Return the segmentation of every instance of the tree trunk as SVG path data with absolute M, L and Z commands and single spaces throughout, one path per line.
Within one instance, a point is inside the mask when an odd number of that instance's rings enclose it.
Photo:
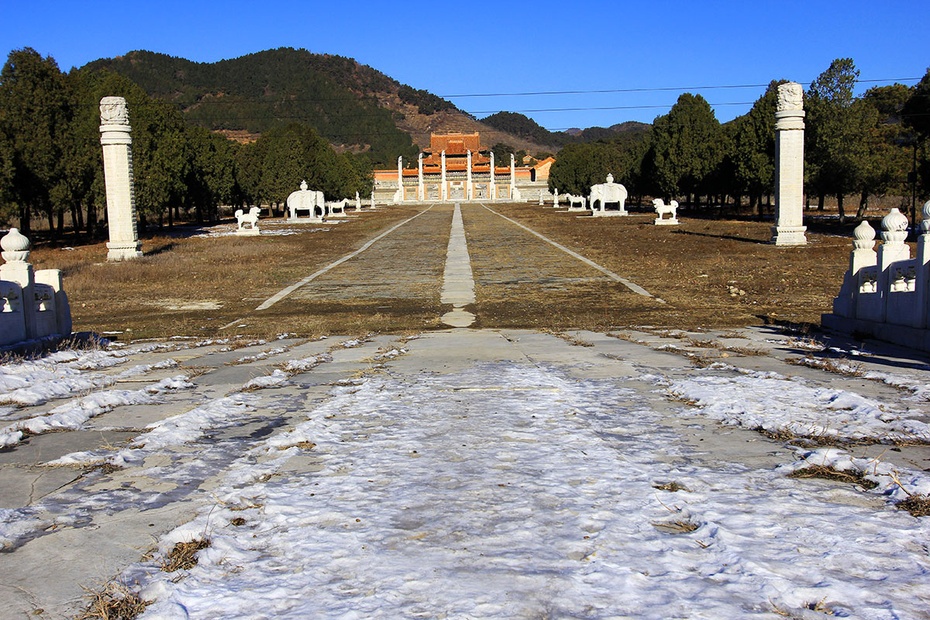
M 21 206 L 19 215 L 20 225 L 19 230 L 23 235 L 28 237 L 31 232 L 31 212 L 28 206 Z
M 861 194 L 859 207 L 857 211 L 856 218 L 858 220 L 862 220 L 868 208 L 869 199 L 869 195 L 867 191 L 863 190 Z
M 93 204 L 89 204 L 87 208 L 87 213 L 86 228 L 88 236 L 92 239 L 96 238 L 97 230 L 96 232 L 97 223 L 96 206 Z
M 821 194 L 818 194 L 818 205 L 817 210 L 820 211 L 824 211 L 825 205 L 825 196 L 823 193 L 819 193 Z

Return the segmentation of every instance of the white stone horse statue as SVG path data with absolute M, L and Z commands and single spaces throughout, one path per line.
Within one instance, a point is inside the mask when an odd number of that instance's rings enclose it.
M 569 194 L 567 195 L 568 207 L 569 210 L 586 210 L 587 204 L 587 199 L 583 196 L 577 196 Z
M 677 224 L 677 209 L 679 205 L 676 200 L 671 200 L 668 205 L 664 204 L 664 200 L 661 198 L 653 199 L 653 206 L 657 214 L 655 224 Z M 665 219 L 664 217 L 667 213 L 670 217 Z
M 341 199 L 343 200 L 326 202 L 326 209 L 328 214 L 333 217 L 348 217 L 345 211 L 346 205 L 351 201 L 348 199 Z
M 238 225 L 239 230 L 243 229 L 244 224 L 248 224 L 251 229 L 256 229 L 260 213 L 260 208 L 256 206 L 250 208 L 249 213 L 246 213 L 241 209 L 236 210 L 235 215 Z

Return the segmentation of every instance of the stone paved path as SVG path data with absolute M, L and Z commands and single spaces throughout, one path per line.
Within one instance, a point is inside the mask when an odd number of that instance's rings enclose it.
M 410 550 L 441 564 L 469 561 L 447 549 L 450 538 L 497 555 L 503 545 L 514 545 L 515 560 L 494 564 L 513 587 L 499 599 L 488 593 L 501 585 L 476 579 L 467 591 L 488 594 L 471 617 L 512 613 L 520 617 L 544 617 L 554 601 L 537 599 L 545 588 L 567 582 L 520 577 L 521 560 L 556 575 L 596 552 L 636 553 L 630 542 L 658 535 L 644 514 L 642 533 L 611 531 L 597 515 L 636 506 L 609 501 L 595 511 L 585 494 L 561 496 L 568 482 L 544 477 L 547 460 L 574 458 L 590 444 L 585 476 L 610 482 L 620 468 L 630 468 L 627 482 L 648 495 L 653 482 L 686 464 L 706 477 L 730 467 L 768 470 L 793 459 L 791 449 L 751 431 L 728 428 L 681 411 L 686 406 L 660 391 L 649 377 L 681 378 L 695 372 L 690 356 L 726 360 L 729 367 L 701 372 L 734 375 L 738 368 L 800 376 L 813 383 L 852 390 L 888 402 L 902 402 L 902 391 L 883 383 L 787 364 L 797 353 L 780 334 L 764 329 L 696 335 L 626 332 L 623 338 L 583 331 L 558 336 L 528 331 L 458 329 L 427 333 L 410 340 L 386 334 L 361 340 L 336 336 L 319 341 L 284 340 L 234 348 L 223 342 L 172 342 L 130 349 L 117 365 L 85 372 L 111 378 L 135 364 L 147 370 L 80 394 L 72 394 L 14 413 L 18 419 L 43 415 L 59 406 L 111 390 L 140 390 L 171 376 L 187 375 L 190 387 L 163 392 L 149 403 L 117 405 L 66 431 L 36 435 L 0 453 L 0 511 L 23 527 L 0 556 L 0 607 L 8 618 L 72 618 L 84 603 L 87 588 L 96 590 L 146 555 L 162 535 L 219 505 L 217 495 L 242 468 L 244 454 L 319 418 L 362 379 L 389 383 L 397 400 L 409 396 L 405 421 L 345 410 L 346 418 L 314 439 L 321 445 L 280 462 L 268 455 L 248 464 L 283 487 L 323 483 L 316 499 L 323 514 L 340 512 L 339 476 L 371 475 L 391 464 L 378 458 L 388 450 L 419 450 L 409 469 L 391 472 L 391 485 L 423 485 L 423 514 L 409 513 L 410 521 L 369 531 L 379 539 L 425 528 L 418 520 L 437 514 L 430 502 L 433 486 L 457 485 L 480 502 L 448 506 L 449 521 L 433 524 L 426 535 L 443 542 Z M 281 297 L 280 304 L 315 298 L 364 297 L 421 299 L 447 312 L 451 306 L 482 310 L 459 297 L 439 303 L 447 256 L 463 257 L 449 242 L 453 208 L 437 206 L 400 227 L 364 251 Z M 461 210 L 474 281 L 487 298 L 541 286 L 619 286 L 625 295 L 642 297 L 608 275 L 483 209 L 470 206 Z M 520 402 L 545 413 L 548 399 L 571 393 L 572 384 L 614 386 L 616 420 L 589 419 L 570 433 L 550 436 L 521 413 Z M 454 532 L 473 521 L 477 505 L 491 530 L 532 517 L 540 520 L 540 541 L 495 540 L 476 532 Z M 924 364 L 890 350 L 861 363 L 924 381 Z M 927 468 L 930 454 L 924 447 L 891 452 L 876 446 L 860 448 L 862 455 L 882 456 L 908 467 Z M 588 531 L 578 543 L 545 560 L 546 536 L 567 525 Z M 49 462 L 77 451 L 120 462 L 123 468 L 49 466 Z M 521 467 L 505 459 L 509 444 L 535 441 L 539 460 Z M 663 439 L 654 452 L 616 429 L 645 423 Z M 318 554 L 320 570 L 336 570 L 324 538 L 307 540 L 306 553 Z M 430 591 L 411 594 L 403 614 L 430 616 Z M 145 433 L 149 425 L 167 422 L 186 429 L 185 441 Z M 501 377 L 533 371 L 551 378 L 551 386 Z M 456 394 L 486 393 L 462 411 L 455 409 Z M 490 260 L 501 255 L 489 243 L 510 247 L 508 263 Z M 723 346 L 755 348 L 756 355 L 727 354 Z M 881 500 L 844 498 L 873 511 Z M 350 594 L 320 589 L 320 610 L 328 597 Z M 523 597 L 525 605 L 508 608 L 500 601 Z M 486 417 L 494 406 L 502 407 L 500 417 Z M 607 596 L 599 585 L 590 582 L 597 597 Z M 386 572 L 379 588 L 393 587 Z M 391 560 L 372 557 L 373 568 Z M 648 411 L 644 419 L 623 418 Z M 455 410 L 461 417 L 440 415 Z

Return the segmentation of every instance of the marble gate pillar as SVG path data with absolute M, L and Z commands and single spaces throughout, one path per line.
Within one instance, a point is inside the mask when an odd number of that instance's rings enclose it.
M 776 224 L 773 228 L 772 242 L 779 246 L 790 246 L 803 245 L 807 243 L 805 234 L 806 228 L 803 224 L 803 207 L 804 126 L 803 93 L 800 83 L 789 82 L 778 86 L 778 101 L 776 115 L 776 159 L 775 180 Z
M 424 201 L 425 199 L 424 176 L 423 175 L 423 154 L 421 151 L 418 155 L 418 192 L 417 196 L 419 201 Z
M 103 153 L 109 236 L 107 261 L 119 261 L 133 259 L 142 256 L 141 247 L 138 237 L 135 200 L 134 195 L 130 128 L 126 100 L 121 97 L 103 97 L 100 102 L 101 124 L 100 128 Z

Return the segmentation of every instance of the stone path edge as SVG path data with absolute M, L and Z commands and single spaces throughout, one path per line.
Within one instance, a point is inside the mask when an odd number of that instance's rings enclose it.
M 494 214 L 523 229 L 560 250 L 606 275 L 615 281 L 625 286 L 633 292 L 639 295 L 655 299 L 659 303 L 665 304 L 666 302 L 650 293 L 645 289 L 625 278 L 601 266 L 587 258 L 550 239 L 538 232 L 492 209 L 483 203 L 481 206 Z
M 267 309 L 279 302 L 295 291 L 334 268 L 364 252 L 378 241 L 410 222 L 431 210 L 434 205 L 430 206 L 410 218 L 399 223 L 388 230 L 371 239 L 358 249 L 348 254 L 297 282 L 283 289 L 256 307 L 255 312 Z M 244 319 L 239 318 L 220 328 L 225 329 L 233 326 Z

